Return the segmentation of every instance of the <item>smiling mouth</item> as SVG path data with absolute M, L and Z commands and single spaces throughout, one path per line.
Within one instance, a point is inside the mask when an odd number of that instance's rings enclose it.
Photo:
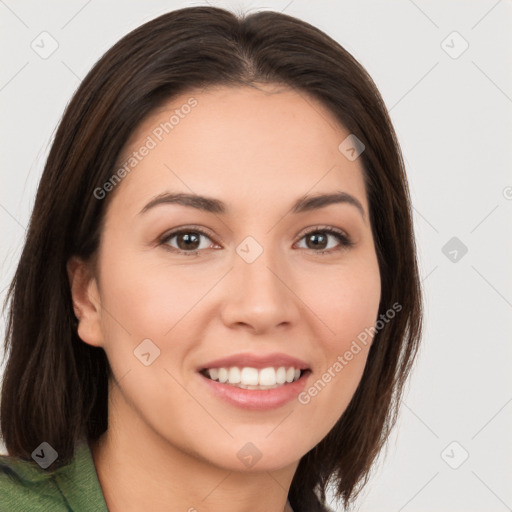
M 234 367 L 207 368 L 200 371 L 203 376 L 213 381 L 242 389 L 255 390 L 265 390 L 279 388 L 295 382 L 310 371 L 289 366 L 269 367 L 259 369 L 251 367 Z

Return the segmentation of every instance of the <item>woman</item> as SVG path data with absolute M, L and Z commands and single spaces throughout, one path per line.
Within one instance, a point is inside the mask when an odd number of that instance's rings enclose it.
M 408 190 L 400 149 L 382 99 L 368 74 L 338 43 L 307 23 L 272 11 L 238 17 L 220 8 L 192 7 L 165 14 L 128 34 L 103 56 L 80 85 L 62 119 L 40 182 L 25 246 L 9 294 L 11 302 L 0 418 L 3 439 L 10 455 L 0 458 L 0 510 L 150 510 L 325 511 L 328 484 L 346 507 L 355 499 L 394 423 L 403 386 L 417 352 L 421 325 L 421 301 Z

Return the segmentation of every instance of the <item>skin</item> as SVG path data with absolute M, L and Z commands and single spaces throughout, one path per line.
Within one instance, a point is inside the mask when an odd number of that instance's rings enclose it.
M 195 369 L 204 362 L 242 352 L 261 354 L 280 352 L 305 360 L 311 369 L 306 390 L 346 351 L 360 332 L 376 323 L 380 294 L 380 275 L 371 231 L 361 158 L 350 162 L 337 148 L 349 133 L 317 100 L 284 87 L 266 85 L 257 87 L 219 87 L 187 92 L 155 112 L 134 131 L 120 160 L 139 148 L 157 125 L 169 119 L 170 113 L 194 97 L 199 103 L 117 186 L 106 213 L 96 265 L 71 258 L 68 267 L 79 336 L 85 343 L 105 349 L 115 377 L 109 391 L 109 429 L 91 448 L 99 478 L 110 512 L 147 510 L 166 511 L 280 512 L 285 509 L 287 494 L 300 458 L 325 437 L 345 410 L 361 378 L 370 344 L 366 345 L 306 406 L 295 399 L 271 411 L 242 410 L 207 393 Z M 224 216 L 176 204 L 159 205 L 139 214 L 148 202 L 163 192 L 191 192 L 223 200 L 229 210 Z M 341 203 L 298 214 L 289 211 L 300 196 L 344 191 L 362 203 L 363 215 L 353 204 Z M 159 246 L 158 239 L 175 228 L 193 225 L 207 231 L 195 257 L 171 252 L 185 246 L 179 236 Z M 355 245 L 346 248 L 331 234 L 318 250 L 304 235 L 318 227 L 330 226 L 345 231 Z M 160 350 L 160 356 L 146 367 L 134 355 L 135 348 L 148 337 Z M 247 236 L 252 236 L 264 251 L 253 263 L 247 263 L 235 250 Z M 261 459 L 248 469 L 236 454 L 249 441 L 260 451 Z

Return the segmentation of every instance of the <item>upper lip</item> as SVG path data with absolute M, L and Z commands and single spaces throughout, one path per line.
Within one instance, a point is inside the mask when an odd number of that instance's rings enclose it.
M 245 367 L 250 367 L 260 369 L 268 367 L 293 367 L 297 369 L 304 370 L 309 369 L 309 365 L 302 360 L 283 353 L 275 353 L 263 355 L 259 354 L 241 353 L 213 360 L 206 363 L 199 368 L 199 371 L 212 368 Z

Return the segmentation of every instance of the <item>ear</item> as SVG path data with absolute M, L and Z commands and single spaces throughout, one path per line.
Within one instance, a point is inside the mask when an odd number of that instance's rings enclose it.
M 91 269 L 89 264 L 77 257 L 71 257 L 67 264 L 67 270 L 73 303 L 73 308 L 78 321 L 78 335 L 84 342 L 93 346 L 102 347 L 104 342 L 103 333 L 101 327 L 101 306 L 97 282 Z

